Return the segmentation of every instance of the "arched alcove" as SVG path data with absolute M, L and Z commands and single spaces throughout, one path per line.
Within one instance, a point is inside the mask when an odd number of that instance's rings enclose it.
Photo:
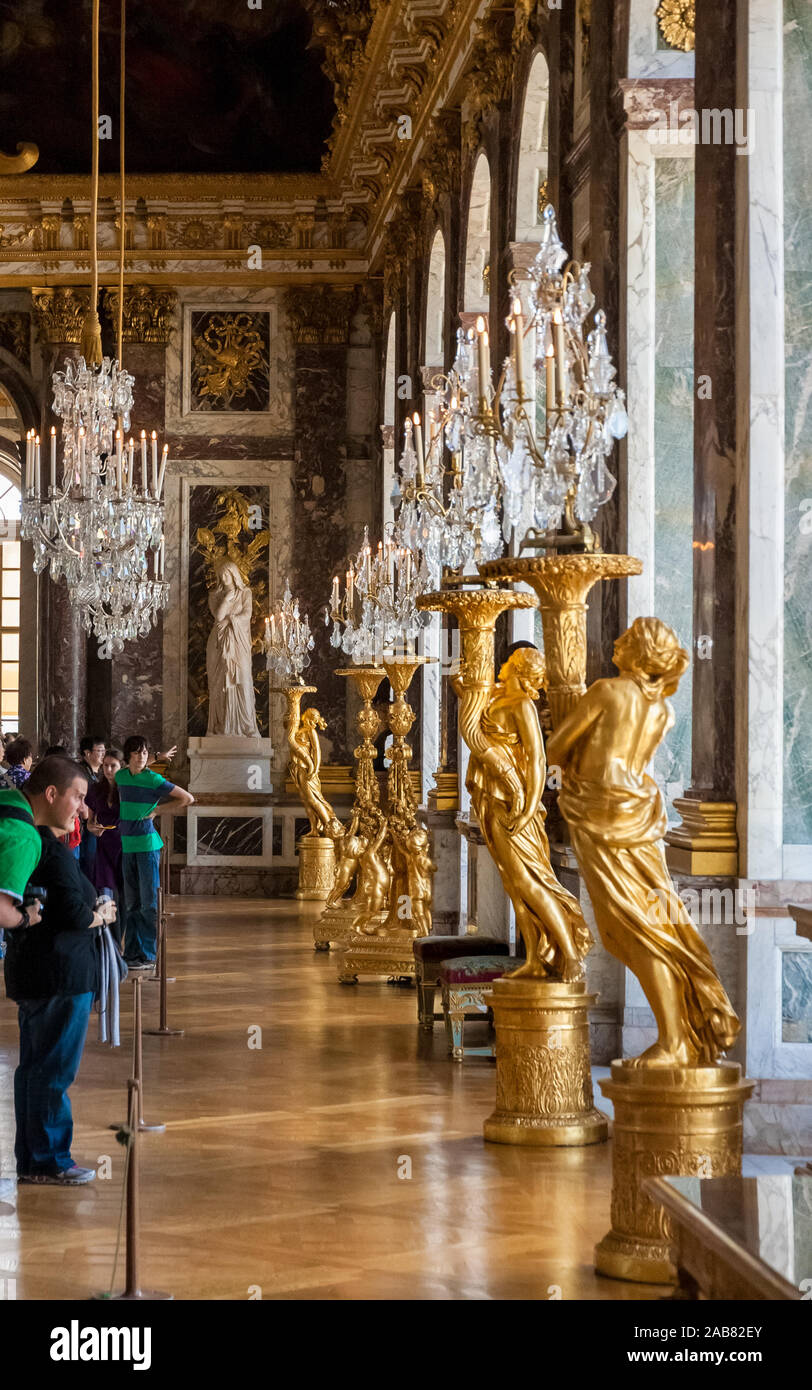
M 489 162 L 483 150 L 478 157 L 474 171 L 469 202 L 466 241 L 464 307 L 466 311 L 487 312 L 489 307 L 490 208 L 491 194 L 491 179 Z
M 516 201 L 516 241 L 533 241 L 538 239 L 540 222 L 539 191 L 547 180 L 548 163 L 549 70 L 545 55 L 540 51 L 534 57 L 530 70 L 525 94 L 520 135 Z

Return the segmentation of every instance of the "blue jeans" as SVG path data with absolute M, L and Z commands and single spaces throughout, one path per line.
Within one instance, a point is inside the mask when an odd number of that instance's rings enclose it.
M 154 962 L 157 952 L 157 916 L 160 869 L 160 849 L 133 853 L 124 852 L 122 858 L 124 894 L 126 919 L 125 924 L 124 955 L 126 960 L 144 959 Z
M 73 1165 L 70 1151 L 73 1131 L 71 1106 L 67 1091 L 78 1073 L 93 999 L 93 992 L 76 995 L 18 1001 L 20 1037 L 20 1059 L 14 1078 L 16 1129 L 15 1153 L 18 1175 L 27 1176 L 39 1173 L 52 1175 Z

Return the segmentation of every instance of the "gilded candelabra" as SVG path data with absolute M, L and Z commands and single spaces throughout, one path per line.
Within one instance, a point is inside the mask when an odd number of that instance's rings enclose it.
M 400 660 L 385 656 L 383 663 L 394 697 L 389 709 L 389 725 L 393 738 L 389 754 L 388 801 L 384 833 L 377 835 L 373 845 L 378 858 L 371 876 L 380 889 L 374 911 L 368 893 L 340 961 L 339 978 L 342 983 L 355 983 L 360 975 L 414 977 L 415 971 L 412 943 L 416 936 L 428 935 L 431 929 L 432 877 L 437 868 L 430 859 L 428 830 L 418 817 L 409 771 L 411 749 L 406 739 L 416 717 L 406 698 L 413 676 L 427 658 L 409 657 Z
M 646 770 L 675 717 L 667 697 L 675 692 L 690 659 L 672 630 L 655 618 L 638 618 L 615 643 L 614 660 L 620 675 L 594 683 L 555 730 L 547 751 L 562 769 L 561 810 L 569 823 L 573 846 L 605 948 L 637 976 L 659 1029 L 656 1042 L 638 1057 L 612 1062 L 611 1080 L 600 1085 L 615 1107 L 611 1230 L 595 1249 L 597 1270 L 612 1277 L 658 1283 L 676 1280 L 669 1220 L 642 1190 L 643 1178 L 660 1174 L 711 1177 L 740 1173 L 743 1104 L 754 1084 L 741 1080 L 739 1065 L 721 1060 L 740 1029 L 709 952 L 671 883 L 661 843 L 667 821 L 661 794 Z
M 289 750 L 288 774 L 295 786 L 308 816 L 310 829 L 298 842 L 299 882 L 296 897 L 301 900 L 325 901 L 334 885 L 336 869 L 335 843 L 343 836 L 341 824 L 322 792 L 320 779 L 321 757 L 319 730 L 326 727 L 317 709 L 301 710 L 301 702 L 306 694 L 315 694 L 318 688 L 301 684 L 292 684 L 281 687 L 272 687 L 272 693 L 283 693 L 287 702 L 285 726 Z
M 456 680 L 460 730 L 470 751 L 467 784 L 484 840 L 512 902 L 526 955 L 511 973 L 495 983 L 491 999 L 497 1038 L 497 1108 L 485 1125 L 485 1137 L 496 1142 L 541 1145 L 581 1145 L 606 1139 L 608 1122 L 593 1106 L 587 1010 L 596 997 L 586 993 L 582 961 L 592 942 L 577 903 L 558 882 L 551 867 L 541 798 L 545 777 L 544 751 L 535 702 L 544 677 L 544 658 L 532 647 L 516 651 L 494 677 L 494 624 L 502 611 L 536 607 L 534 595 L 495 589 L 456 589 L 426 596 L 419 601 L 422 608 L 449 613 L 457 618 L 461 639 L 460 673 Z
M 380 805 L 380 793 L 374 766 L 376 751 L 374 740 L 382 728 L 380 718 L 372 703 L 385 676 L 384 670 L 378 667 L 358 665 L 339 669 L 337 674 L 352 681 L 362 702 L 356 717 L 356 725 L 361 741 L 354 751 L 355 770 L 353 807 L 341 839 L 336 841 L 338 860 L 333 888 L 327 898 L 324 911 L 314 926 L 314 940 L 316 951 L 328 951 L 331 943 L 345 941 L 352 933 L 358 911 L 366 910 L 367 898 L 366 890 L 358 902 L 348 894 L 354 880 L 358 879 L 356 894 L 365 888 L 360 871 L 362 857 L 374 844 L 384 818 Z

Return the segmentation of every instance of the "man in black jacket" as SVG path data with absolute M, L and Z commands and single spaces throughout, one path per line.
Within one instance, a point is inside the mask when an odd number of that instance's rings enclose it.
M 70 1154 L 73 1126 L 68 1090 L 78 1072 L 93 999 L 98 990 L 100 958 L 97 930 L 103 919 L 95 910 L 96 891 L 80 870 L 76 859 L 57 837 L 71 830 L 87 789 L 87 774 L 67 756 L 48 755 L 34 770 L 24 788 L 43 847 L 36 871 L 37 885 L 47 889 L 47 900 L 39 924 L 9 932 L 5 968 L 7 996 L 18 1003 L 20 1035 L 20 1063 L 15 1073 L 16 1153 L 18 1182 L 75 1185 L 95 1179 L 95 1170 L 76 1166 Z

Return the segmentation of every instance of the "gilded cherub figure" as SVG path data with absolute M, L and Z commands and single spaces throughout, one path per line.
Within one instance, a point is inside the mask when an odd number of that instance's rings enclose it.
M 662 796 L 646 769 L 675 718 L 667 697 L 675 692 L 690 660 L 672 629 L 656 618 L 639 618 L 615 642 L 614 661 L 621 674 L 594 683 L 548 741 L 548 756 L 563 769 L 559 805 L 570 826 L 572 841 L 605 948 L 636 975 L 654 1013 L 658 1028 L 658 1041 L 634 1060 L 638 1066 L 665 1066 L 713 1063 L 733 1044 L 740 1025 L 714 967 L 710 952 L 695 928 L 670 879 L 661 842 L 667 825 Z
M 459 699 L 460 729 L 471 753 L 466 784 L 484 837 L 515 910 L 517 924 L 526 947 L 526 960 L 511 976 L 553 977 L 570 981 L 583 978 L 583 959 L 593 942 L 577 902 L 558 882 L 550 862 L 542 797 L 546 776 L 544 748 L 535 704 L 545 681 L 545 658 L 532 646 L 516 649 L 500 670 L 497 685 L 466 687 L 461 678 L 453 680 Z
M 360 857 L 369 845 L 369 838 L 363 831 L 359 833 L 360 812 L 355 811 L 340 836 L 337 832 L 334 838 L 337 852 L 339 856 L 334 883 L 325 904 L 328 908 L 340 902 L 347 892 L 357 871 Z

